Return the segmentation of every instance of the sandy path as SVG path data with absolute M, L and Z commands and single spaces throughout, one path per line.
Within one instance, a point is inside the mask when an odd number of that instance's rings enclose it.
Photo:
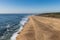
M 43 17 L 37 16 L 33 16 L 28 19 L 30 19 L 27 24 L 26 24 L 21 32 L 21 34 L 20 32 L 16 39 L 19 40 L 60 40 L 60 19 L 55 18 Z

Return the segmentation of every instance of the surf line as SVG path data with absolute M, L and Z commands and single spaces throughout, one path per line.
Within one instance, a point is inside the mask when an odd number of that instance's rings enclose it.
M 24 19 L 23 17 L 19 24 L 20 25 L 21 23 L 21 25 L 18 31 L 14 33 L 10 39 L 11 40 L 16 40 L 16 38 L 19 32 L 20 33 L 21 32 L 24 26 L 28 21 L 28 17 L 24 17 Z

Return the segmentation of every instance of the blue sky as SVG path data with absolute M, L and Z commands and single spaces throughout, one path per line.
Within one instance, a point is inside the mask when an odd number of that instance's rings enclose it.
M 0 13 L 38 13 L 51 12 L 60 12 L 60 0 L 0 0 Z

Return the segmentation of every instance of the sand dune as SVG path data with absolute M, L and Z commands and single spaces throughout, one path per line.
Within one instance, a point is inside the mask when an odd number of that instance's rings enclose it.
M 32 17 L 29 17 L 29 22 L 28 20 L 27 24 L 25 24 L 23 29 L 18 35 L 16 38 L 16 40 L 60 40 L 60 19 L 47 17 L 34 16 L 30 16 Z

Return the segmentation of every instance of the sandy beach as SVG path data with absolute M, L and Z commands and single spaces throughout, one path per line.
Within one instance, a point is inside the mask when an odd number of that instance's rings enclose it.
M 45 17 L 39 16 L 31 16 L 30 18 L 29 16 L 29 21 L 25 24 L 23 29 L 22 30 L 18 35 L 16 38 L 16 40 L 60 40 L 60 19 L 58 18 Z

